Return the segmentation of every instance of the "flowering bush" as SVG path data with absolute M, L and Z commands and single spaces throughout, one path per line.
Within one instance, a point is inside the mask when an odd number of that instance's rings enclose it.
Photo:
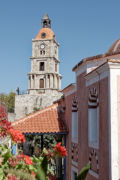
M 58 143 L 52 150 L 48 150 L 44 149 L 41 154 L 38 158 L 34 156 L 32 157 L 27 156 L 20 152 L 19 151 L 17 155 L 14 155 L 12 154 L 10 148 L 9 150 L 6 144 L 0 144 L 0 180 L 36 180 L 34 179 L 41 180 L 56 180 L 56 176 L 54 176 L 52 172 L 49 170 L 48 165 L 48 164 L 52 157 L 53 158 L 54 158 L 58 156 L 63 157 L 67 155 L 67 152 L 64 146 L 61 146 L 61 143 Z M 0 106 L 0 138 L 6 137 L 8 139 L 12 138 L 12 144 L 17 143 L 23 143 L 25 142 L 25 138 L 23 134 L 22 133 L 18 131 L 13 129 L 10 122 L 8 122 L 6 113 L 5 113 L 4 109 Z
M 68 155 L 65 147 L 63 146 L 61 146 L 61 142 L 59 143 L 54 147 L 55 153 L 61 157 L 67 156 Z
M 9 135 L 10 134 L 13 141 L 17 143 L 24 143 L 25 142 L 25 138 L 23 134 L 19 131 L 15 130 L 11 128 L 12 129 L 10 129 L 7 131 Z

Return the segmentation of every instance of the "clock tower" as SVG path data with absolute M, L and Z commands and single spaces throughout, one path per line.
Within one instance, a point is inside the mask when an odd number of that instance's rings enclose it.
M 15 109 L 16 119 L 22 118 L 30 113 L 34 112 L 35 110 L 42 109 L 50 105 L 55 101 L 61 98 L 62 94 L 60 90 L 61 88 L 61 76 L 59 73 L 59 67 L 60 61 L 58 58 L 58 49 L 59 45 L 56 41 L 55 35 L 52 29 L 51 28 L 51 21 L 48 16 L 49 15 L 45 14 L 42 20 L 42 27 L 35 38 L 35 39 L 32 40 L 32 56 L 30 57 L 31 63 L 31 72 L 28 73 L 28 79 L 29 83 L 28 88 L 28 93 L 26 94 L 20 94 L 16 95 L 15 100 Z
M 45 14 L 42 20 L 42 27 L 35 38 L 35 39 L 32 40 L 32 56 L 30 57 L 31 61 L 31 71 L 29 74 L 28 72 L 29 84 L 28 90 L 29 94 L 53 94 L 60 91 L 61 85 L 61 76 L 59 73 L 59 64 L 60 62 L 58 58 L 58 49 L 59 45 L 56 41 L 55 35 L 52 29 L 51 28 L 51 21 L 48 16 L 49 15 Z

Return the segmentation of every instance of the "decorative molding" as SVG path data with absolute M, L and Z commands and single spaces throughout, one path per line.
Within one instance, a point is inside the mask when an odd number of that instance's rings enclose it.
M 74 162 L 78 163 L 78 151 L 79 153 L 78 147 L 76 143 L 71 143 L 71 148 L 72 146 L 71 153 L 71 158 Z M 74 153 L 76 156 L 76 160 L 74 155 Z
M 91 73 L 88 77 L 86 75 L 85 79 L 86 77 L 86 87 L 87 87 L 105 78 L 109 76 L 109 71 L 106 71 L 101 74 L 98 74 L 95 70 L 92 72 Z
M 98 99 L 98 93 L 95 87 L 93 88 L 91 88 L 89 92 L 88 106 L 88 108 L 97 108 L 99 104 Z
M 98 149 L 99 147 L 99 102 L 97 89 L 94 87 L 89 89 L 88 104 L 88 143 L 89 147 L 90 147 Z M 94 131 L 93 127 L 94 128 L 93 122 L 94 123 L 96 123 L 96 129 L 97 127 L 96 133 L 97 133 L 95 137 L 95 134 L 93 139 L 93 134 L 92 134 Z M 96 136 L 96 140 L 95 138 Z
M 90 174 L 94 175 L 96 177 L 97 176 L 98 178 L 99 174 L 99 164 L 97 152 L 96 153 L 95 149 L 92 149 L 89 155 L 89 162 L 91 166 L 92 164 L 92 157 L 95 156 L 96 162 L 96 168 L 97 172 L 96 172 L 92 169 L 90 169 L 91 173 Z
M 74 96 L 72 102 L 72 112 L 77 112 L 78 110 L 78 101 L 77 96 Z
M 78 162 L 77 162 L 73 160 L 72 159 L 72 164 L 77 167 L 78 166 Z
M 93 170 L 89 170 L 89 174 L 90 174 L 98 179 L 99 177 L 99 175 L 95 172 Z

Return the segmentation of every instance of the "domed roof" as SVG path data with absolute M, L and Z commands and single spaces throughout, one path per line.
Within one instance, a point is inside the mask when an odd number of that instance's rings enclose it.
M 118 41 L 115 41 L 106 53 L 107 54 L 116 54 L 120 53 L 120 39 L 116 40 Z
M 53 31 L 51 30 L 53 29 L 47 28 L 42 28 L 38 33 L 35 39 L 38 40 L 44 40 L 55 39 L 55 36 Z

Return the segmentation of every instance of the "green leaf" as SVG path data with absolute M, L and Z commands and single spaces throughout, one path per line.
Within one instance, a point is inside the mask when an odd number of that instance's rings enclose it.
M 34 163 L 38 163 L 39 161 L 40 160 L 36 157 L 34 156 L 33 155 L 32 160 Z
M 0 168 L 0 180 L 3 180 L 4 174 L 3 170 L 4 169 Z
M 48 160 L 46 155 L 45 155 L 41 164 L 41 166 L 47 176 L 48 164 Z
M 39 180 L 46 180 L 46 175 L 43 169 L 41 168 L 43 167 L 39 167 L 36 174 L 36 179 Z
M 4 163 L 12 156 L 10 151 L 9 150 L 3 155 L 4 159 Z
M 28 168 L 31 173 L 33 171 L 36 172 L 36 169 L 33 165 L 29 165 Z
M 20 163 L 16 165 L 15 169 L 22 169 L 23 165 L 24 166 L 22 162 L 20 162 Z
M 88 163 L 80 172 L 76 179 L 77 180 L 85 180 L 85 179 L 90 168 L 90 163 Z

